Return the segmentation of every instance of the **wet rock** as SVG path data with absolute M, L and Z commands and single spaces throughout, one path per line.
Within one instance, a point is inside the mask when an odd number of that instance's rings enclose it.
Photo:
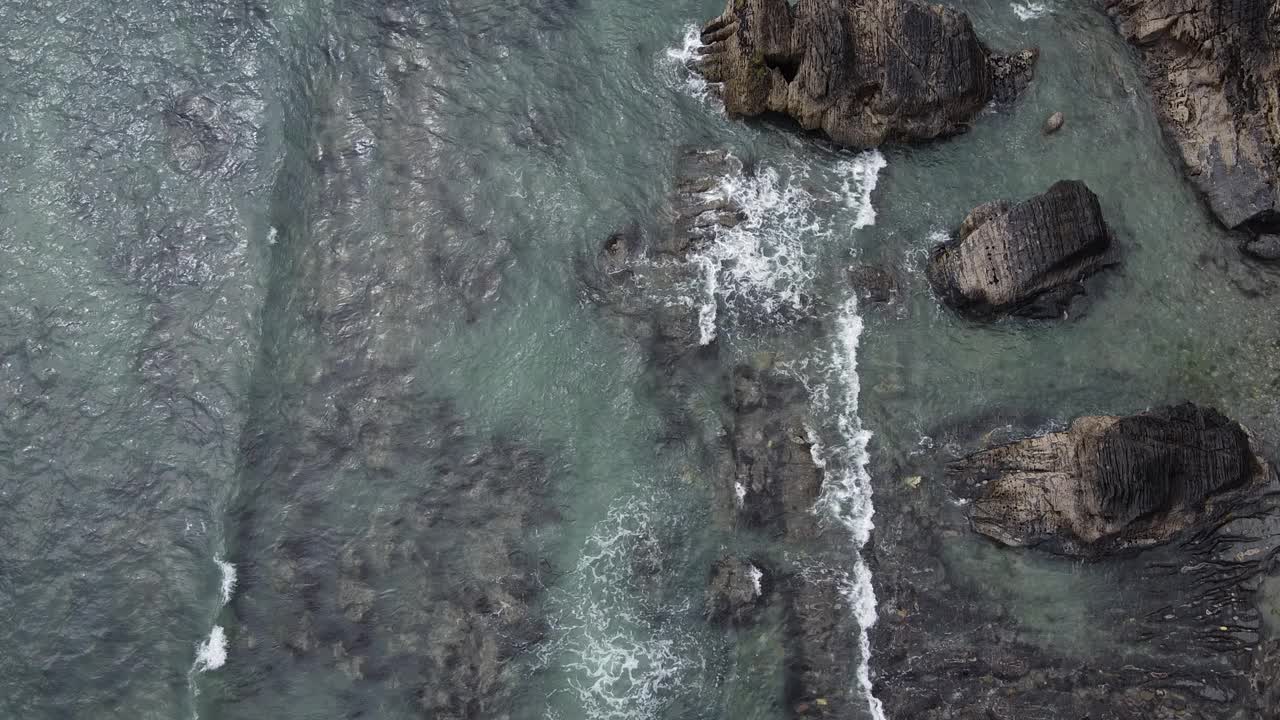
M 926 273 L 941 301 L 964 314 L 982 319 L 1007 314 L 1046 318 L 1062 316 L 1074 295 L 1084 292 L 1082 280 L 1116 261 L 1112 234 L 1103 217 L 1097 197 L 1080 181 L 1059 181 L 1042 194 L 1016 204 L 999 201 L 978 206 L 963 222 L 956 237 L 934 249 Z
M 1260 260 L 1273 261 L 1280 260 L 1280 235 L 1273 235 L 1261 235 L 1249 242 L 1244 247 L 1244 251 L 1249 255 Z
M 1042 129 L 1044 134 L 1052 134 L 1058 131 L 1064 125 L 1065 117 L 1062 112 L 1054 112 L 1045 122 Z
M 950 467 L 957 492 L 973 502 L 959 505 L 942 483 L 924 484 L 911 495 L 889 486 L 877 493 L 877 527 L 870 549 L 881 619 L 872 630 L 876 691 L 888 716 L 938 720 L 969 717 L 1146 719 L 1154 717 L 1216 720 L 1275 719 L 1273 680 L 1280 643 L 1256 631 L 1261 617 L 1259 582 L 1275 573 L 1280 555 L 1280 482 L 1272 468 L 1262 465 L 1245 433 L 1246 466 L 1256 467 L 1244 484 L 1236 484 L 1242 428 L 1210 410 L 1185 405 L 1124 418 L 1081 418 L 1069 430 L 1000 446 L 963 458 Z M 957 531 L 968 525 L 982 533 L 993 508 L 983 498 L 1001 496 L 1010 518 L 1001 524 L 1029 542 L 1052 532 L 1070 542 L 1041 540 L 1035 547 L 1089 560 L 1083 564 L 1038 552 L 1011 566 L 1021 576 L 1034 560 L 1037 574 L 1003 580 L 1003 570 L 986 574 L 969 563 L 957 563 L 967 542 Z M 1076 485 L 1079 496 L 1107 495 L 1101 521 L 1123 526 L 1114 534 L 1086 545 L 1058 517 L 1026 512 L 1054 494 L 1030 482 L 1086 464 L 1094 465 L 1099 491 Z M 1081 585 L 1069 580 L 1053 598 L 1019 585 L 1030 577 L 1088 576 Z M 1071 633 L 1070 643 L 1046 635 L 1043 611 L 1056 612 L 1080 616 L 1055 632 Z M 998 490 L 1018 486 L 1017 478 L 1028 479 L 1021 501 Z M 1062 510 L 1064 517 L 1097 517 L 1074 506 Z M 1004 535 L 992 553 L 1027 552 L 1004 545 Z M 1008 611 L 1001 598 L 1018 598 Z
M 1280 96 L 1275 91 L 1280 74 L 1280 43 L 1275 25 L 1280 14 L 1274 0 L 1107 0 L 1106 7 L 1122 35 L 1139 50 L 1145 83 L 1150 88 L 1161 123 L 1181 154 L 1189 179 L 1202 193 L 1215 216 L 1228 228 L 1280 222 Z
M 815 461 L 806 423 L 808 411 L 807 394 L 799 382 L 741 365 L 734 373 L 734 392 L 735 412 L 732 438 L 733 460 L 732 491 L 737 500 L 736 522 L 749 528 L 766 529 L 783 534 L 792 542 L 812 539 L 819 532 L 811 511 L 822 489 L 823 473 Z
M 992 100 L 1011 101 L 1030 80 L 1038 52 L 1029 49 L 1006 55 L 991 52 L 977 36 L 964 12 L 912 0 L 809 0 L 793 5 L 785 0 L 730 0 L 723 14 L 704 25 L 699 69 L 710 82 L 723 83 L 722 94 L 728 113 L 749 118 L 772 112 L 787 114 L 807 130 L 821 130 L 837 144 L 854 147 L 871 147 L 886 143 L 930 140 L 964 131 L 975 116 Z
M 991 448 L 952 463 L 947 471 L 960 482 L 964 493 L 974 498 L 970 511 L 974 530 L 1008 545 L 1039 547 L 1071 556 L 1097 557 L 1120 550 L 1145 548 L 1169 541 L 1184 531 L 1222 518 L 1236 496 L 1267 480 L 1268 465 L 1252 448 L 1248 431 L 1214 410 L 1185 403 L 1129 417 L 1093 416 L 1079 418 L 1066 430 Z
M 883 268 L 866 265 L 856 265 L 848 269 L 848 277 L 860 301 L 872 303 L 887 303 L 894 299 L 898 292 L 898 285 L 897 278 L 889 271 Z
M 754 561 L 734 556 L 724 556 L 713 565 L 706 594 L 706 617 L 713 622 L 740 625 L 750 624 L 768 596 L 772 578 Z
M 740 222 L 745 214 L 719 190 L 726 176 L 741 172 L 741 162 L 724 150 L 685 149 L 676 159 L 674 187 L 659 215 L 671 219 L 669 224 L 647 233 L 639 224 L 632 224 L 606 238 L 594 257 L 578 256 L 575 267 L 586 299 L 624 320 L 629 332 L 645 343 L 659 366 L 669 369 L 714 343 L 704 324 L 703 308 L 689 296 L 700 294 L 706 269 L 692 260 L 694 255 L 715 238 L 717 232 Z

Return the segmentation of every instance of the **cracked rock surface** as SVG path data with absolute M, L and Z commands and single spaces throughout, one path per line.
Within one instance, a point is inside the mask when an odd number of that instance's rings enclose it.
M 958 10 L 911 0 L 801 0 L 793 7 L 785 0 L 730 0 L 725 12 L 705 25 L 700 69 L 709 81 L 723 83 L 722 94 L 728 113 L 749 118 L 771 112 L 787 114 L 807 130 L 820 130 L 836 143 L 852 147 L 873 147 L 888 142 L 925 141 L 963 132 L 981 109 L 992 101 L 1011 102 L 1030 80 L 1038 52 L 1030 48 L 1006 55 L 993 52 L 977 37 L 967 16 Z

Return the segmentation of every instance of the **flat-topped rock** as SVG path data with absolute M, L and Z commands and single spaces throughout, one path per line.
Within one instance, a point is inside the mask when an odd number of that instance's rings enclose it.
M 1059 181 L 1042 194 L 1019 203 L 996 201 L 977 206 L 962 223 L 955 237 L 935 248 L 927 269 L 928 279 L 942 301 L 963 314 L 983 318 L 1007 314 L 1046 318 L 1062 316 L 1074 296 L 1084 291 L 1081 281 L 1116 261 L 1112 234 L 1103 217 L 1097 197 L 1080 181 Z
M 977 113 L 993 101 L 1011 101 L 1030 80 L 1038 52 L 1031 48 L 1007 55 L 991 52 L 977 36 L 967 16 L 958 10 L 911 0 L 802 0 L 793 7 L 785 0 L 730 0 L 723 14 L 704 26 L 702 58 L 697 66 L 709 81 L 723 83 L 722 96 L 728 113 L 752 118 L 769 112 L 785 113 L 807 130 L 820 130 L 836 143 L 852 147 L 872 147 L 888 142 L 926 141 L 964 131 Z

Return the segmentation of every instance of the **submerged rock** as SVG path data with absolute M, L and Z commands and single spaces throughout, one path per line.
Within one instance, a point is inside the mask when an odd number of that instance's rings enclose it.
M 848 278 L 860 301 L 874 303 L 887 303 L 894 299 L 898 292 L 898 281 L 892 272 L 883 268 L 867 265 L 857 265 L 848 269 Z
M 989 202 L 974 209 L 961 225 L 956 237 L 934 249 L 927 271 L 929 281 L 943 302 L 966 315 L 983 318 L 1006 314 L 1048 318 L 1061 316 L 1074 296 L 1084 291 L 1082 280 L 1114 262 L 1113 236 L 1103 217 L 1097 197 L 1080 181 L 1059 181 L 1042 194 L 1016 204 L 1005 201 Z
M 1105 5 L 1122 35 L 1139 50 L 1145 82 L 1151 90 L 1162 125 L 1179 150 L 1190 179 L 1206 199 L 1215 216 L 1229 229 L 1252 223 L 1280 227 L 1280 93 L 1280 34 L 1277 29 L 1280 7 L 1274 0 L 1108 0 Z
M 773 579 L 753 561 L 735 556 L 724 556 L 713 565 L 706 595 L 706 614 L 708 619 L 714 622 L 725 622 L 737 625 L 744 625 L 752 622 L 757 611 L 764 605 Z
M 1038 52 L 1029 48 L 1006 56 L 990 51 L 976 35 L 967 16 L 958 10 L 911 0 L 805 0 L 793 6 L 785 0 L 730 0 L 723 14 L 705 25 L 699 68 L 709 81 L 723 83 L 723 97 L 728 113 L 752 118 L 770 112 L 787 114 L 808 130 L 821 130 L 837 144 L 854 147 L 874 147 L 886 142 L 927 141 L 964 131 L 976 114 L 992 100 L 1011 101 L 1030 80 Z
M 1068 429 L 988 449 L 951 464 L 947 470 L 961 480 L 965 493 L 972 496 L 971 517 L 975 530 L 1010 546 L 1034 546 L 1073 556 L 1096 557 L 1120 550 L 1142 548 L 1166 542 L 1188 529 L 1223 519 L 1236 497 L 1266 480 L 1268 466 L 1252 447 L 1246 430 L 1214 410 L 1185 404 L 1127 417 L 1093 416 L 1078 418 Z

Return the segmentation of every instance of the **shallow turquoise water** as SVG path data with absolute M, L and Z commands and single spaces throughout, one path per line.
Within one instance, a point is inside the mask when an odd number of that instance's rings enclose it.
M 728 120 L 679 65 L 688 27 L 720 12 L 719 3 L 287 2 L 144 4 L 3 2 L 0 112 L 0 383 L 0 609 L 0 716 L 34 718 L 421 717 L 406 686 L 423 672 L 409 663 L 372 670 L 288 648 L 298 614 L 340 615 L 328 574 L 283 585 L 282 548 L 304 546 L 305 563 L 342 562 L 344 548 L 389 548 L 400 528 L 441 507 L 481 519 L 486 500 L 435 492 L 435 464 L 410 450 L 439 444 L 486 454 L 503 437 L 546 458 L 551 517 L 527 534 L 527 550 L 552 566 L 537 605 L 547 634 L 508 671 L 520 718 L 782 718 L 774 626 L 728 637 L 700 620 L 705 569 L 721 548 L 695 442 L 661 442 L 665 408 L 641 349 L 583 300 L 572 260 L 632 220 L 656 227 L 678 148 L 726 146 L 757 169 L 737 187 L 755 222 L 709 259 L 722 267 L 716 329 L 728 365 L 767 350 L 833 391 L 828 445 L 856 444 L 833 420 L 848 415 L 871 429 L 872 484 L 895 483 L 894 460 L 925 450 L 938 423 L 1011 408 L 1053 425 L 1082 412 L 1127 412 L 1182 398 L 1216 404 L 1276 446 L 1279 335 L 1269 312 L 1277 275 L 1244 260 L 1210 221 L 1164 148 L 1130 55 L 1098 10 L 1073 4 L 960 3 L 993 47 L 1040 46 L 1037 81 L 1012 111 L 983 115 L 970 134 L 921 148 L 884 150 L 884 167 L 777 126 Z M 938 308 L 920 274 L 927 249 L 973 205 L 995 197 L 1024 197 L 1068 176 L 1094 188 L 1125 250 L 1122 267 L 1091 285 L 1091 298 L 1067 323 L 971 325 Z M 1076 636 L 1085 611 L 1070 602 L 1044 613 L 1042 588 L 1107 588 L 1107 577 L 1057 563 L 1011 563 L 976 541 L 959 540 L 950 562 L 999 591 L 1051 640 Z M 375 633 L 370 656 L 388 655 L 404 634 L 430 638 L 436 620 L 420 601 L 484 564 L 457 541 L 464 568 L 387 550 L 376 603 L 393 632 Z M 896 269 L 904 299 L 888 309 L 865 309 L 855 374 L 835 329 L 848 295 L 842 269 L 854 258 Z M 664 563 L 654 582 L 632 584 L 633 543 L 658 543 Z M 800 296 L 818 301 L 819 333 L 774 320 Z M 451 401 L 464 431 L 429 420 L 439 400 Z M 1046 140 L 1038 126 L 1055 109 L 1067 112 L 1066 129 Z M 239 584 L 224 604 L 219 558 L 235 564 Z M 710 418 L 722 399 L 711 389 L 686 401 Z M 342 436 L 351 416 L 368 424 L 373 440 Z M 208 640 L 215 626 L 226 634 L 225 659 Z M 342 387 L 361 395 L 343 409 Z M 844 392 L 857 379 L 859 407 Z

